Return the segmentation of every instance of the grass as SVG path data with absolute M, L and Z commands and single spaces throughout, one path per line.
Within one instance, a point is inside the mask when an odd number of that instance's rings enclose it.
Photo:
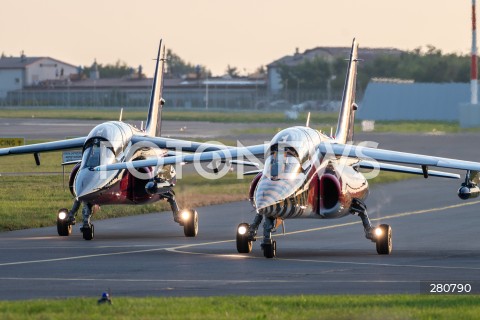
M 24 229 L 56 225 L 56 212 L 61 208 L 71 208 L 73 200 L 68 188 L 68 174 L 72 167 L 68 167 L 65 179 L 65 191 L 62 174 L 48 175 L 0 176 L 0 231 Z M 191 208 L 236 201 L 246 200 L 252 176 L 247 176 L 239 180 L 236 173 L 229 173 L 220 179 L 207 179 L 192 173 L 188 173 L 178 180 L 175 190 L 180 206 Z M 61 160 L 61 152 L 42 154 L 42 163 L 41 167 L 36 166 L 31 155 L 24 155 L 5 157 L 0 157 L 0 172 L 61 172 L 61 168 L 59 164 Z M 98 214 L 96 214 L 95 219 L 103 219 L 171 210 L 166 202 L 161 201 L 151 205 L 134 205 L 104 206 Z M 399 173 L 382 172 L 378 177 L 369 181 L 370 185 L 381 183 L 392 182 L 412 178 L 412 176 Z
M 231 112 L 209 111 L 203 110 L 199 111 L 172 109 L 166 107 L 163 113 L 163 119 L 167 121 L 171 120 L 184 121 L 202 121 L 232 123 L 276 123 L 283 124 L 276 128 L 257 128 L 234 131 L 239 134 L 275 134 L 289 124 L 305 123 L 307 114 L 304 112 L 299 114 L 299 118 L 295 120 L 286 119 L 283 111 L 273 112 L 252 112 L 248 110 Z M 58 107 L 46 108 L 32 108 L 20 107 L 18 108 L 1 108 L 1 118 L 44 118 L 67 119 L 100 120 L 117 120 L 121 108 L 73 108 L 63 109 Z M 462 129 L 457 122 L 437 121 L 375 121 L 375 132 L 418 133 L 444 133 L 479 132 L 480 128 Z M 328 134 L 331 127 L 336 128 L 338 114 L 334 112 L 312 112 L 310 124 Z M 125 108 L 123 115 L 124 121 L 133 121 L 146 120 L 146 112 L 146 108 Z M 361 132 L 360 121 L 357 121 L 356 132 Z
M 466 132 L 479 132 L 480 128 L 472 128 L 464 129 L 460 127 L 458 123 L 454 122 L 419 121 L 376 121 L 373 132 L 380 133 L 408 133 L 412 134 L 416 133 L 439 134 L 448 134 Z M 237 134 L 248 134 L 253 135 L 257 134 L 270 135 L 272 136 L 287 127 L 279 125 L 277 128 L 271 127 L 236 129 L 231 132 Z M 312 122 L 312 127 L 330 136 L 330 129 L 333 128 L 333 132 L 335 132 L 336 126 L 336 122 L 326 123 L 320 123 Z M 361 132 L 361 128 L 360 121 L 357 121 L 355 128 L 355 132 Z
M 386 132 L 409 133 L 457 133 L 467 131 L 478 131 L 480 128 L 470 129 L 462 129 L 457 122 L 426 121 L 375 121 L 375 128 L 374 132 Z
M 62 188 L 62 175 L 50 175 L 44 176 L 37 175 L 33 176 L 0 176 L 0 231 L 14 230 L 56 225 L 56 214 L 60 208 L 71 208 L 73 199 L 69 191 Z M 183 207 L 196 207 L 235 201 L 246 200 L 250 179 L 237 180 L 235 174 L 228 174 L 225 178 L 217 180 L 209 180 L 193 174 L 189 174 L 179 181 L 175 189 L 179 203 Z M 162 211 L 167 211 L 171 210 L 166 202 L 162 201 L 148 205 L 134 205 L 104 206 L 95 216 L 95 220 Z
M 186 121 L 203 121 L 229 123 L 262 123 L 266 122 L 271 123 L 305 123 L 306 119 L 306 113 L 300 114 L 299 119 L 293 120 L 286 119 L 284 112 L 252 112 L 248 110 L 232 112 L 206 111 L 195 111 L 170 109 L 166 107 L 163 112 L 163 120 L 167 121 L 171 120 Z M 117 120 L 120 112 L 120 108 L 84 108 L 80 109 L 72 108 L 65 109 L 59 108 L 1 108 L 1 118 L 38 118 L 61 119 L 107 120 Z M 124 121 L 131 121 L 146 120 L 147 114 L 147 107 L 143 108 L 125 108 L 123 112 L 123 117 Z M 337 119 L 337 113 L 332 113 L 317 112 L 312 114 L 311 123 L 336 123 Z
M 213 297 L 201 298 L 197 297 L 135 298 L 112 298 L 112 304 L 97 305 L 96 298 L 75 298 L 54 300 L 0 301 L 0 312 L 5 320 L 28 319 L 182 319 L 477 319 L 480 312 L 479 296 L 440 296 L 418 295 L 311 295 L 301 296 L 263 296 L 259 297 L 241 296 Z

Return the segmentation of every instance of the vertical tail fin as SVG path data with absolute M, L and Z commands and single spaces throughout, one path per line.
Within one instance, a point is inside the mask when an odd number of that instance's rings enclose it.
M 148 136 L 160 136 L 161 130 L 161 114 L 164 101 L 162 98 L 163 88 L 164 62 L 165 64 L 165 45 L 162 49 L 162 39 L 160 42 L 156 61 L 156 65 L 152 88 L 150 100 L 149 111 L 145 130 Z
M 343 143 L 353 142 L 354 126 L 355 111 L 357 108 L 355 101 L 356 79 L 358 58 L 357 56 L 358 44 L 354 38 L 353 41 L 345 82 L 341 107 L 336 132 L 335 137 L 338 142 Z

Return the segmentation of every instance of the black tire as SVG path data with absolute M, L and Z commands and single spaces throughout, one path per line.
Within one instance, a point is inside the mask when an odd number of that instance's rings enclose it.
M 58 215 L 61 212 L 68 212 L 68 210 L 64 208 L 63 208 L 59 210 L 57 216 L 57 231 L 59 236 L 67 236 L 71 235 L 72 231 L 72 225 L 68 223 L 68 219 L 67 218 L 63 219 L 60 219 Z
M 93 239 L 94 237 L 94 225 L 92 224 L 91 223 L 90 227 L 83 227 L 82 229 L 83 239 L 88 241 Z
M 387 255 L 391 254 L 393 248 L 392 241 L 392 231 L 391 227 L 387 224 L 383 224 L 378 227 L 382 230 L 382 234 L 376 241 L 376 249 L 378 254 L 383 255 Z
M 237 228 L 236 241 L 237 251 L 240 253 L 250 253 L 252 250 L 252 241 L 248 239 L 249 235 L 248 230 L 249 230 L 249 224 L 245 223 L 240 223 Z M 246 234 L 240 234 L 238 231 L 241 226 L 245 227 L 247 230 Z
M 276 255 L 276 241 L 272 241 L 272 243 L 270 244 L 263 244 L 264 257 L 269 258 L 274 258 Z
M 196 237 L 198 234 L 198 214 L 196 210 L 191 209 L 187 210 L 191 213 L 190 217 L 191 218 L 186 221 L 183 222 L 184 230 L 184 235 L 187 237 Z

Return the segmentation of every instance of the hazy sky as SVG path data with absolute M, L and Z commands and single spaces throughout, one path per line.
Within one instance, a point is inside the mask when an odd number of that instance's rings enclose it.
M 135 1 L 117 0 L 85 0 L 79 1 L 57 0 L 1 0 L 0 23 L 0 52 L 17 57 L 23 49 L 27 56 L 48 56 L 76 65 L 91 65 L 95 57 L 99 63 L 113 63 L 119 59 L 135 67 L 141 64 L 148 76 L 152 75 L 159 38 L 163 37 L 166 45 L 188 62 L 205 65 L 216 75 L 223 74 L 228 64 L 235 66 L 242 72 L 252 72 L 258 67 L 293 52 L 297 46 L 301 51 L 318 46 L 349 46 L 355 36 L 362 47 L 393 47 L 401 49 L 410 49 L 431 44 L 445 52 L 468 53 L 471 45 L 470 20 L 471 0 L 295 0 L 245 0 L 241 1 L 219 0 L 139 0 Z

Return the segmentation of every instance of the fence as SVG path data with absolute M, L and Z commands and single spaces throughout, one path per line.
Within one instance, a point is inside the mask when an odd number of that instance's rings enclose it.
M 164 89 L 164 97 L 170 107 L 174 107 L 198 109 L 221 109 L 286 110 L 295 105 L 301 108 L 323 110 L 332 109 L 341 98 L 342 92 L 332 92 L 327 95 L 326 90 L 285 90 L 275 95 L 269 94 L 265 88 L 227 89 L 229 88 L 204 88 L 172 89 L 168 88 Z M 0 106 L 32 106 L 37 107 L 48 106 L 77 107 L 143 107 L 148 105 L 151 93 L 149 89 L 132 89 L 115 88 L 111 89 L 76 90 L 62 89 L 32 89 L 12 91 L 8 93 L 4 99 L 0 99 Z

